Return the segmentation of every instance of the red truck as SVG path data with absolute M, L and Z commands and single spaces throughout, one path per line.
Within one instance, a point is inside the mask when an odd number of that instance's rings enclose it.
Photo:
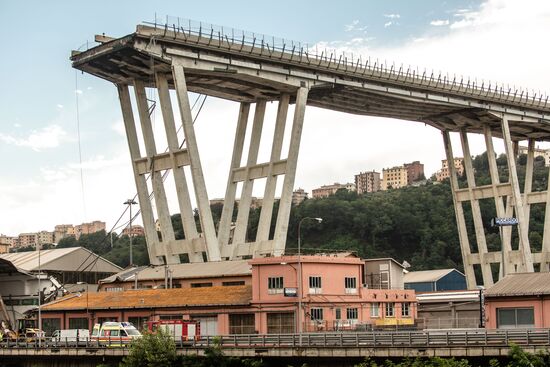
M 148 331 L 153 333 L 160 329 L 173 337 L 177 341 L 188 341 L 200 338 L 200 324 L 198 321 L 188 320 L 158 320 L 156 321 L 151 321 L 147 322 Z

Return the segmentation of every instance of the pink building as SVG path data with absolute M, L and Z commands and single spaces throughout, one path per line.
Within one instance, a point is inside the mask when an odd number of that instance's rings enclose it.
M 320 255 L 270 257 L 253 259 L 245 263 L 252 269 L 248 275 L 242 264 L 230 261 L 215 263 L 189 264 L 179 264 L 177 271 L 187 273 L 183 268 L 194 268 L 192 279 L 171 279 L 172 289 L 131 289 L 136 273 L 130 274 L 127 270 L 102 282 L 99 293 L 77 297 L 71 295 L 42 307 L 42 317 L 49 328 L 70 326 L 73 319 L 92 324 L 110 317 L 119 321 L 129 321 L 142 325 L 144 321 L 165 318 L 192 319 L 200 321 L 204 335 L 260 333 L 277 333 L 312 332 L 346 330 L 364 330 L 373 327 L 395 327 L 415 324 L 417 309 L 414 291 L 401 289 L 370 289 L 365 286 L 365 261 L 348 254 L 326 254 Z M 151 267 L 138 277 L 138 285 L 154 282 Z M 227 273 L 218 273 L 217 278 L 209 270 L 209 266 L 218 270 L 225 269 Z M 236 267 L 231 274 L 230 267 Z M 197 265 L 203 270 L 200 274 Z
M 303 331 L 316 331 L 354 329 L 359 325 L 378 326 L 414 325 L 416 313 L 416 300 L 414 291 L 410 290 L 382 289 L 370 289 L 363 287 L 365 262 L 355 256 L 330 255 L 269 257 L 251 260 L 252 267 L 253 289 L 252 305 L 262 306 L 256 321 L 260 333 L 281 332 L 290 332 L 294 329 L 299 330 L 294 321 L 301 323 Z M 300 293 L 302 310 L 297 315 Z M 302 277 L 301 285 L 297 281 L 301 267 Z
M 546 272 L 540 273 L 522 273 L 510 274 L 485 291 L 485 314 L 486 328 L 490 329 L 533 328 L 550 328 L 550 273 Z

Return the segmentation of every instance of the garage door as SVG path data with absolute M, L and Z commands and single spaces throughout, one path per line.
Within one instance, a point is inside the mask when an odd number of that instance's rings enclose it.
M 267 332 L 270 334 L 275 334 L 294 333 L 295 331 L 294 313 L 290 312 L 286 313 L 267 313 Z

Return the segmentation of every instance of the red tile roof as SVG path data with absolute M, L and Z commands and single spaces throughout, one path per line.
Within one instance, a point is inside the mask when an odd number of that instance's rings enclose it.
M 86 309 L 117 309 L 150 308 L 190 307 L 211 306 L 248 305 L 252 298 L 252 291 L 251 286 L 245 285 L 243 286 L 222 286 L 195 288 L 161 289 L 132 290 L 115 292 L 107 291 L 83 293 L 79 295 L 72 294 L 42 306 L 42 311 L 54 311 Z

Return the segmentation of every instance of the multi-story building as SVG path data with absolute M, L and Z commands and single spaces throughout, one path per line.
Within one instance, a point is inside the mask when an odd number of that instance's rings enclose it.
M 131 237 L 140 236 L 145 236 L 145 234 L 144 227 L 139 225 L 132 225 L 131 230 L 130 227 L 126 227 L 122 232 L 122 235 L 133 236 Z
M 402 166 L 407 170 L 407 180 L 408 184 L 412 184 L 414 182 L 424 179 L 424 165 L 418 161 L 414 161 L 410 163 L 406 163 Z
M 36 233 L 37 239 L 37 244 L 43 245 L 44 244 L 53 244 L 54 242 L 54 232 L 43 231 L 39 231 L 41 232 Z
M 446 159 L 442 160 L 442 169 L 435 173 L 436 177 L 437 182 L 438 181 L 442 181 L 450 177 L 449 167 L 448 163 Z M 454 166 L 459 176 L 463 175 L 464 171 L 464 161 L 462 157 L 456 158 L 455 156 L 454 161 Z
M 300 188 L 296 190 L 295 190 L 292 195 L 292 205 L 296 206 L 297 205 L 298 205 L 308 198 L 308 194 L 304 189 Z
M 534 157 L 543 157 L 545 162 L 545 166 L 550 166 L 550 149 L 546 149 L 536 148 L 534 150 Z M 519 146 L 519 154 L 528 154 L 528 147 L 523 146 Z
M 64 224 L 60 225 L 56 225 L 54 229 L 54 243 L 58 243 L 60 240 L 68 236 L 74 236 L 75 234 L 75 230 L 73 225 L 71 224 Z
M 6 235 L 0 234 L 0 245 L 4 245 L 13 246 L 15 237 L 8 236 Z
M 404 187 L 408 184 L 407 176 L 408 170 L 403 166 L 397 166 L 391 168 L 383 169 L 383 175 L 381 187 L 381 190 L 387 190 L 391 188 L 396 189 Z
M 38 237 L 37 233 L 20 233 L 18 237 L 19 247 L 21 247 L 36 246 L 36 245 L 38 241 Z
M 374 171 L 362 172 L 358 173 L 360 174 L 355 175 L 355 184 L 358 194 L 368 193 L 375 192 L 379 191 L 381 186 L 380 173 L 376 172 Z
M 106 223 L 101 221 L 92 221 L 94 222 L 87 223 L 83 223 L 79 225 L 75 226 L 75 235 L 78 240 L 81 235 L 95 233 L 106 229 Z
M 315 198 L 324 198 L 335 194 L 338 190 L 343 189 L 350 191 L 355 191 L 356 189 L 355 184 L 353 183 L 339 184 L 341 183 L 335 183 L 331 185 L 324 185 L 318 188 L 312 190 L 312 197 Z

